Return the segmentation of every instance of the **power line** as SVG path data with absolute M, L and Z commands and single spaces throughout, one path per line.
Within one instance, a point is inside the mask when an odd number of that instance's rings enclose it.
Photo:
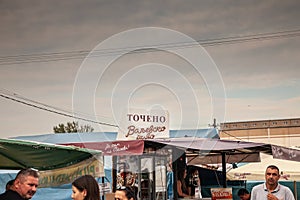
M 28 54 L 19 55 L 5 56 L 0 57 L 0 65 L 7 65 L 20 64 L 40 62 L 47 62 L 62 61 L 78 59 L 83 59 L 88 55 L 92 57 L 110 56 L 117 55 L 124 53 L 132 54 L 141 53 L 145 53 L 159 51 L 160 48 L 169 49 L 176 49 L 192 47 L 200 44 L 204 47 L 211 47 L 221 45 L 226 45 L 238 43 L 249 42 L 264 40 L 269 40 L 296 37 L 300 36 L 300 28 L 295 30 L 289 30 L 277 32 L 267 33 L 262 33 L 249 35 L 228 37 L 219 38 L 211 39 L 198 40 L 195 42 L 183 42 L 169 43 L 161 44 L 149 47 L 150 46 L 134 46 L 122 48 L 109 48 L 101 50 L 96 50 L 89 54 L 90 50 L 71 51 L 61 52 L 48 53 Z
M 26 99 L 20 100 L 14 97 L 12 97 L 9 95 L 8 95 L 1 93 L 0 96 L 6 99 L 10 100 L 32 107 L 42 110 L 60 115 L 67 117 L 70 117 L 76 119 L 85 121 L 102 125 L 114 127 L 118 127 L 118 126 L 113 124 L 91 120 L 86 118 L 74 116 L 74 115 L 67 113 L 67 111 L 62 110 L 56 107 L 50 106 L 46 104 L 42 104 L 38 102 L 32 100 Z M 35 102 L 36 104 L 25 102 L 28 101 Z M 35 105 L 37 104 L 41 104 L 39 105 Z

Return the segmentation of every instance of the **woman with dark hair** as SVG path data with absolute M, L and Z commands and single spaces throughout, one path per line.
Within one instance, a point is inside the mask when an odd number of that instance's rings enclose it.
M 97 182 L 93 176 L 89 175 L 85 175 L 76 179 L 72 184 L 72 193 L 71 198 L 74 200 L 100 200 L 100 195 L 99 186 Z
M 185 168 L 184 170 L 179 172 L 177 175 L 178 178 L 177 183 L 177 190 L 178 196 L 179 198 L 190 197 L 189 192 L 190 194 L 188 187 L 187 187 L 185 179 L 187 175 L 187 171 Z

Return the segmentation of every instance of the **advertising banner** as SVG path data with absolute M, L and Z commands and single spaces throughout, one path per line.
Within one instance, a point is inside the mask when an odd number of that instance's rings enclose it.
M 39 182 L 39 187 L 46 187 L 57 186 L 73 182 L 75 179 L 83 175 L 91 175 L 95 177 L 100 177 L 104 176 L 103 156 L 98 156 L 100 157 L 93 157 L 71 166 L 57 169 L 53 170 L 39 171 L 40 175 Z
M 232 188 L 211 188 L 212 200 L 231 200 L 233 199 L 232 194 Z
M 145 139 L 164 138 L 169 138 L 169 116 L 168 111 L 164 110 L 150 110 L 134 109 L 130 109 L 122 116 L 117 137 L 117 140 L 136 140 L 141 139 L 141 140 Z

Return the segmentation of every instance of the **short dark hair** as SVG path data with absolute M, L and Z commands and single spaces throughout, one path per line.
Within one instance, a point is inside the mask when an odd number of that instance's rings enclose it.
M 238 193 L 238 196 L 242 195 L 249 194 L 249 191 L 247 189 L 243 188 L 241 188 L 240 190 L 239 188 L 237 195 Z
M 39 178 L 39 172 L 35 169 L 30 168 L 26 169 L 23 169 L 18 172 L 15 179 L 20 179 L 22 181 L 28 176 L 33 176 L 31 177 Z
M 269 165 L 266 169 L 270 168 L 271 169 L 275 169 L 279 172 L 277 173 L 280 174 L 279 168 L 277 166 L 273 165 Z
M 15 179 L 11 179 L 13 180 L 9 180 L 6 184 L 6 190 L 8 190 L 12 187 L 10 186 L 13 186 Z
M 129 200 L 132 198 L 134 199 L 132 200 L 137 200 L 137 197 L 135 188 L 130 186 L 122 186 L 116 189 L 119 191 L 124 191 L 125 193 L 125 195 L 127 198 Z

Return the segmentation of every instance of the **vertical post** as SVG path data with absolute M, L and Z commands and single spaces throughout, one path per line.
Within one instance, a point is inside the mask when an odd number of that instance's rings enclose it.
M 153 172 L 152 181 L 153 179 L 152 190 L 151 199 L 155 199 L 156 197 L 156 169 L 155 165 L 156 167 L 155 163 L 156 163 L 155 155 L 151 155 L 152 165 L 153 168 L 151 169 Z
M 226 188 L 227 187 L 226 176 L 226 153 L 224 152 L 221 153 L 222 157 L 222 174 L 223 184 L 223 188 Z
M 113 166 L 112 171 L 112 191 L 115 192 L 116 192 L 116 188 L 117 184 L 116 179 L 117 181 L 117 156 L 112 156 L 112 168 Z
M 173 183 L 173 196 L 174 200 L 177 200 L 178 199 L 177 186 L 177 177 L 176 173 L 178 170 L 178 166 L 177 168 L 178 164 L 177 166 L 178 159 L 175 160 L 174 158 L 178 158 L 178 154 L 176 150 L 177 150 L 174 146 L 172 149 L 172 164 L 173 178 L 174 182 Z
M 104 182 L 105 184 L 104 177 L 102 177 L 101 180 L 102 186 L 101 184 L 102 189 L 106 188 L 105 187 Z M 105 194 L 104 190 L 102 190 L 102 200 L 106 199 L 105 198 Z
M 141 162 L 142 157 L 140 156 L 138 156 L 138 194 L 137 196 L 138 200 L 139 200 L 142 198 L 142 194 L 141 190 L 142 192 L 142 187 L 141 183 L 142 177 Z
M 298 182 L 294 181 L 294 192 L 295 200 L 299 199 L 298 198 L 297 187 L 297 183 Z

